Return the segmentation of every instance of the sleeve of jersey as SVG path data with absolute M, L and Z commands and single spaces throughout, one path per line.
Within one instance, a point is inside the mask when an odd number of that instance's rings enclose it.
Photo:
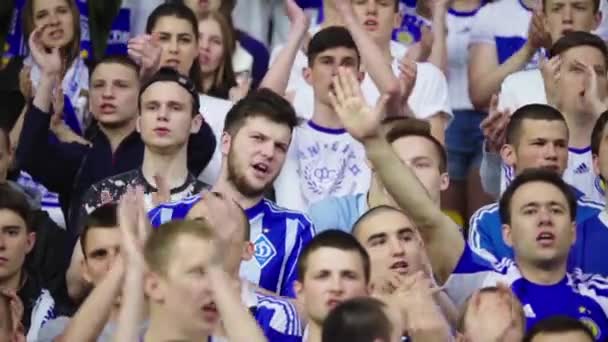
M 495 203 L 481 208 L 471 217 L 469 224 L 468 244 L 473 252 L 477 255 L 491 263 L 496 262 L 502 258 L 498 249 L 497 240 L 502 241 L 501 223 L 496 221 L 498 207 Z
M 497 18 L 493 15 L 494 10 L 493 9 L 495 5 L 489 4 L 490 5 L 483 6 L 475 16 L 471 28 L 471 32 L 469 42 L 469 46 L 480 43 L 483 44 L 495 44 L 494 37 L 494 24 Z
M 274 342 L 300 342 L 303 334 L 303 329 L 298 315 L 294 305 L 284 299 L 272 297 L 263 297 L 258 303 L 256 315 L 256 319 L 268 340 Z
M 468 297 L 472 295 L 474 291 L 482 287 L 487 277 L 494 273 L 492 266 L 487 262 L 476 255 L 467 244 L 456 267 L 444 285 L 448 295 L 458 307 L 462 306 Z
M 443 73 L 436 67 L 430 63 L 418 63 L 418 75 L 408 103 L 417 118 L 422 119 L 428 119 L 440 113 L 445 113 L 451 118 L 453 117 L 449 100 L 447 80 Z
M 286 269 L 287 275 L 281 289 L 280 295 L 291 298 L 295 298 L 294 282 L 297 280 L 297 262 L 303 249 L 312 239 L 315 234 L 315 229 L 311 221 L 304 216 L 299 225 L 299 230 L 295 245 L 291 253 L 288 257 L 286 264 Z
M 576 281 L 578 284 L 577 288 L 582 295 L 589 297 L 599 304 L 602 309 L 605 316 L 608 317 L 608 278 L 596 274 L 592 275 L 588 274 L 578 274 L 574 281 Z

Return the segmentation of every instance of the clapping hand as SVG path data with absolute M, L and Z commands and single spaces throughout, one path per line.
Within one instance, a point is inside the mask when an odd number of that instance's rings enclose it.
M 40 68 L 43 73 L 54 76 L 60 74 L 64 66 L 60 54 L 59 48 L 48 48 L 44 47 L 41 39 L 44 32 L 51 26 L 47 25 L 44 25 L 35 29 L 30 35 L 28 43 L 31 55 L 35 62 Z
M 502 111 L 498 110 L 498 97 L 494 94 L 491 99 L 489 111 L 487 117 L 481 122 L 480 127 L 484 135 L 486 142 L 486 146 L 489 152 L 498 153 L 506 141 L 506 129 L 507 125 L 510 120 L 510 111 L 507 109 Z
M 118 221 L 122 236 L 121 251 L 123 257 L 127 264 L 141 271 L 146 270 L 146 263 L 143 256 L 143 247 L 149 235 L 150 225 L 144 207 L 143 188 L 139 187 L 134 188 L 129 186 L 125 194 L 121 199 L 118 208 Z
M 129 40 L 128 45 L 128 55 L 140 65 L 140 78 L 144 79 L 148 78 L 158 70 L 160 66 L 160 61 L 162 54 L 162 48 L 159 41 L 160 39 L 158 33 L 155 33 L 151 35 L 139 35 Z

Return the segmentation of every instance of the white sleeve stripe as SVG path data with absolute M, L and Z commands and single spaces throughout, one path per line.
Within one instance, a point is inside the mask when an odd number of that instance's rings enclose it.
M 481 240 L 480 235 L 478 229 L 478 222 L 482 220 L 485 215 L 495 212 L 498 208 L 498 204 L 491 204 L 481 208 L 471 217 L 469 225 L 469 237 L 468 242 L 470 247 L 474 253 L 489 261 L 494 262 L 498 261 L 494 255 L 489 251 L 485 249 L 481 246 Z

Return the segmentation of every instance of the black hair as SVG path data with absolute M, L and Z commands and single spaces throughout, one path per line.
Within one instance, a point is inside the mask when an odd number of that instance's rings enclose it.
M 599 117 L 596 122 L 592 131 L 591 138 L 591 150 L 593 155 L 599 155 L 600 151 L 600 147 L 606 125 L 608 122 L 608 111 L 604 111 Z
M 286 99 L 269 89 L 265 88 L 261 88 L 250 92 L 247 96 L 236 103 L 226 115 L 224 126 L 224 130 L 233 136 L 237 133 L 244 124 L 247 119 L 255 117 L 263 117 L 275 123 L 286 125 L 292 131 L 299 123 L 296 113 L 292 105 Z
M 80 236 L 81 247 L 84 255 L 85 259 L 87 258 L 86 251 L 86 244 L 87 236 L 90 230 L 94 228 L 105 228 L 110 229 L 117 228 L 118 224 L 117 213 L 117 203 L 109 203 L 97 208 L 86 216 L 84 223 L 84 227 Z
M 381 301 L 372 297 L 361 297 L 348 300 L 340 304 L 332 310 L 323 322 L 322 337 L 321 342 L 372 342 L 377 340 L 390 341 L 393 325 L 384 310 L 387 306 Z
M 355 252 L 360 255 L 364 269 L 364 273 L 366 284 L 370 279 L 370 268 L 371 268 L 369 255 L 362 245 L 350 234 L 339 230 L 327 230 L 315 236 L 303 250 L 297 262 L 298 279 L 300 282 L 304 282 L 305 274 L 308 267 L 308 259 L 311 254 L 322 248 L 334 248 L 344 251 Z
M 308 63 L 309 67 L 312 67 L 317 56 L 321 53 L 327 50 L 341 47 L 354 50 L 357 56 L 357 68 L 360 64 L 360 60 L 361 60 L 359 51 L 350 33 L 346 28 L 339 26 L 330 26 L 316 33 L 309 42 L 307 50 Z
M 571 317 L 559 315 L 557 316 L 553 316 L 543 319 L 537 323 L 530 329 L 528 331 L 523 340 L 523 342 L 532 342 L 537 335 L 544 334 L 555 334 L 573 332 L 580 332 L 589 337 L 589 341 L 595 341 L 595 337 L 593 332 L 585 323 Z
M 171 2 L 162 4 L 155 8 L 148 18 L 146 25 L 146 33 L 151 34 L 159 19 L 163 17 L 173 17 L 185 20 L 191 24 L 196 42 L 199 38 L 198 27 L 198 21 L 194 12 L 182 2 Z M 202 78 L 200 64 L 196 57 L 189 72 L 189 76 L 198 92 L 201 92 Z
M 565 196 L 568 206 L 570 219 L 574 221 L 576 217 L 576 207 L 577 201 L 573 189 L 567 184 L 563 180 L 560 175 L 552 171 L 543 169 L 526 169 L 511 182 L 499 200 L 499 210 L 500 218 L 503 224 L 511 224 L 511 206 L 512 198 L 517 190 L 528 183 L 535 182 L 540 182 L 550 184 L 557 188 Z
M 154 74 L 140 89 L 138 97 L 138 106 L 141 114 L 141 101 L 142 95 L 148 87 L 157 82 L 174 82 L 186 90 L 192 97 L 192 118 L 199 114 L 199 98 L 198 93 L 194 84 L 188 77 L 180 74 L 175 69 L 167 67 L 162 67 L 159 71 Z
M 506 143 L 512 145 L 517 146 L 522 135 L 522 129 L 524 120 L 560 121 L 567 127 L 564 117 L 557 109 L 548 105 L 540 104 L 530 104 L 519 108 L 512 114 L 509 122 L 506 128 Z
M 602 54 L 604 62 L 604 67 L 608 67 L 608 48 L 602 38 L 594 34 L 583 31 L 570 31 L 572 32 L 567 32 L 553 44 L 549 52 L 550 57 L 560 55 L 570 49 L 582 46 L 589 46 L 598 49 Z
M 13 212 L 19 216 L 25 223 L 27 232 L 35 232 L 33 217 L 33 210 L 27 200 L 26 196 L 21 192 L 12 187 L 9 183 L 0 183 L 0 210 L 8 210 Z

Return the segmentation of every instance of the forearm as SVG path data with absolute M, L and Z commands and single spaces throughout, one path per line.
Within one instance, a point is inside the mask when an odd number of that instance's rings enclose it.
M 261 82 L 259 88 L 268 88 L 279 94 L 284 95 L 287 88 L 292 67 L 297 54 L 306 36 L 307 30 L 305 27 L 301 28 L 292 27 L 288 37 L 287 43 L 279 53 Z
M 385 94 L 394 98 L 398 96 L 400 91 L 400 87 L 399 82 L 391 67 L 392 58 L 388 58 L 370 36 L 354 17 L 350 18 L 347 14 L 343 20 L 352 37 L 361 55 L 361 61 L 370 77 L 378 88 L 381 94 Z
M 476 68 L 477 60 L 471 60 L 470 65 L 471 71 L 469 76 L 470 80 L 469 85 L 471 100 L 476 109 L 482 110 L 486 109 L 489 105 L 492 95 L 499 92 L 501 85 L 505 78 L 511 74 L 523 69 L 530 60 L 536 51 L 526 43 L 523 47 L 503 63 L 491 69 L 485 68 Z
M 231 285 L 232 280 L 224 270 L 216 266 L 209 267 L 209 274 L 213 287 L 214 299 L 221 317 L 228 340 L 232 342 L 265 342 L 266 338 L 246 307 L 242 304 L 240 295 L 234 291 Z
M 13 127 L 10 132 L 9 134 L 11 145 L 13 149 L 16 149 L 19 144 L 21 133 L 22 132 L 25 119 L 25 116 L 29 108 L 29 103 L 26 103 Z
M 431 131 L 431 135 L 435 138 L 445 147 L 445 132 L 447 121 L 448 121 L 447 114 L 443 113 L 439 113 L 429 118 L 429 122 Z
M 116 299 L 120 292 L 124 270 L 122 264 L 116 264 L 111 268 L 109 272 L 99 285 L 93 290 L 70 321 L 70 323 L 58 341 L 92 341 L 96 340 L 103 330 L 108 320 L 111 311 Z
M 66 281 L 68 294 L 73 301 L 78 302 L 84 297 L 86 293 L 88 288 L 87 284 L 83 278 L 82 273 L 82 264 L 84 257 L 81 247 L 80 240 L 75 245 L 71 260 L 68 270 L 66 272 Z
M 114 339 L 115 342 L 134 341 L 139 341 L 139 327 L 143 318 L 145 302 L 143 284 L 143 270 L 136 266 L 126 272 L 123 289 L 121 307 L 118 319 L 118 325 Z M 126 267 L 131 267 L 127 265 Z
M 444 291 L 439 291 L 435 296 L 435 300 L 437 305 L 438 305 L 447 321 L 451 327 L 456 327 L 458 322 L 459 314 L 459 310 L 453 302 Z
M 427 61 L 433 64 L 445 74 L 447 73 L 447 40 L 446 42 L 447 28 L 446 21 L 447 9 L 442 8 L 434 14 L 432 26 L 433 42 L 430 55 Z

